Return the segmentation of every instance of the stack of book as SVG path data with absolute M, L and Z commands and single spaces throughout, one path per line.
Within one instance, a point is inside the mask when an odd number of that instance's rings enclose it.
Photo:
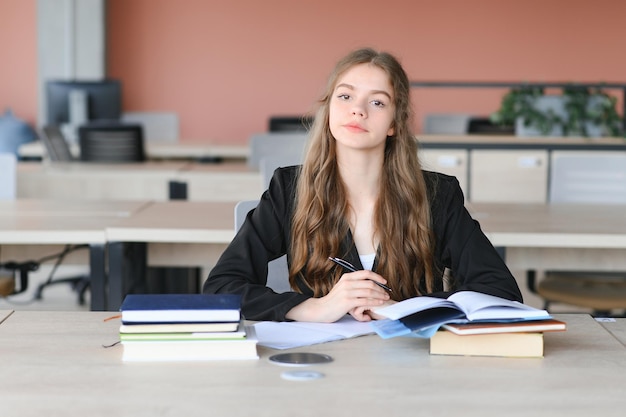
M 546 319 L 504 323 L 496 322 L 461 323 L 457 324 L 453 323 L 446 324 L 430 338 L 430 353 L 436 355 L 490 356 L 511 357 L 544 357 L 544 332 L 559 331 L 566 331 L 566 323 L 553 319 Z
M 385 307 L 377 309 L 376 313 L 388 319 L 372 322 L 375 331 L 383 338 L 388 338 L 411 334 L 430 338 L 430 354 L 437 355 L 492 356 L 515 357 L 544 357 L 544 332 L 566 330 L 566 323 L 553 319 L 547 311 L 534 308 L 521 303 L 471 291 L 460 291 L 445 299 L 429 297 L 416 297 Z
M 241 299 L 238 295 L 214 294 L 132 294 L 126 296 L 121 307 L 120 341 L 123 347 L 123 362 L 166 361 L 192 361 L 258 359 L 257 348 L 257 339 L 252 326 L 245 326 L 241 316 Z

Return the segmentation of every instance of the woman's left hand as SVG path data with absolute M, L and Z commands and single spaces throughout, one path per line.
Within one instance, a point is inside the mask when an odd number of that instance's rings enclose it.
M 349 314 L 359 321 L 364 321 L 379 320 L 386 319 L 386 317 L 377 314 L 373 309 L 367 307 L 359 306 L 361 307 L 356 307 L 349 311 Z M 398 301 L 390 300 L 379 307 L 376 308 L 381 308 L 390 305 L 394 304 Z

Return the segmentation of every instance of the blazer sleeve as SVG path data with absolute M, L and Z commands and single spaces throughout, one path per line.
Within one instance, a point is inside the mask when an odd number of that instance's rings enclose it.
M 290 233 L 290 221 L 292 216 L 294 192 L 296 179 L 297 167 L 281 168 L 275 172 L 269 187 L 263 194 L 257 207 L 249 213 L 241 228 L 221 256 L 209 275 L 203 286 L 203 293 L 229 293 L 242 295 L 242 313 L 245 319 L 282 321 L 286 320 L 285 315 L 295 306 L 307 299 L 311 296 L 294 292 L 278 294 L 266 286 L 267 280 L 268 262 L 287 253 L 287 237 Z
M 470 290 L 522 302 L 522 296 L 516 281 L 504 261 L 480 228 L 480 224 L 470 216 L 464 205 L 464 197 L 456 178 L 448 176 L 437 174 L 431 198 L 431 204 L 436 245 L 435 253 L 439 264 L 450 269 L 456 285 L 453 291 Z M 450 294 L 442 293 L 438 295 L 446 296 Z

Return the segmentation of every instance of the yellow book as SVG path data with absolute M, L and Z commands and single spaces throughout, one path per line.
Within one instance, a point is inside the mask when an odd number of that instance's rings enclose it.
M 538 358 L 543 357 L 544 351 L 543 332 L 511 333 L 477 334 L 471 335 L 458 335 L 446 330 L 439 330 L 430 339 L 430 354 L 435 355 L 487 356 L 512 357 L 534 357 Z

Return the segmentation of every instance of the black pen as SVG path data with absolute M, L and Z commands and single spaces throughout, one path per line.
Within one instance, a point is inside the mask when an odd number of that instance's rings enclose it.
M 352 264 L 345 260 L 340 258 L 334 257 L 328 257 L 328 259 L 335 263 L 352 272 L 356 272 L 357 270 Z M 392 292 L 391 288 L 381 283 L 374 280 L 368 279 L 373 282 L 382 288 L 388 291 L 388 292 Z

